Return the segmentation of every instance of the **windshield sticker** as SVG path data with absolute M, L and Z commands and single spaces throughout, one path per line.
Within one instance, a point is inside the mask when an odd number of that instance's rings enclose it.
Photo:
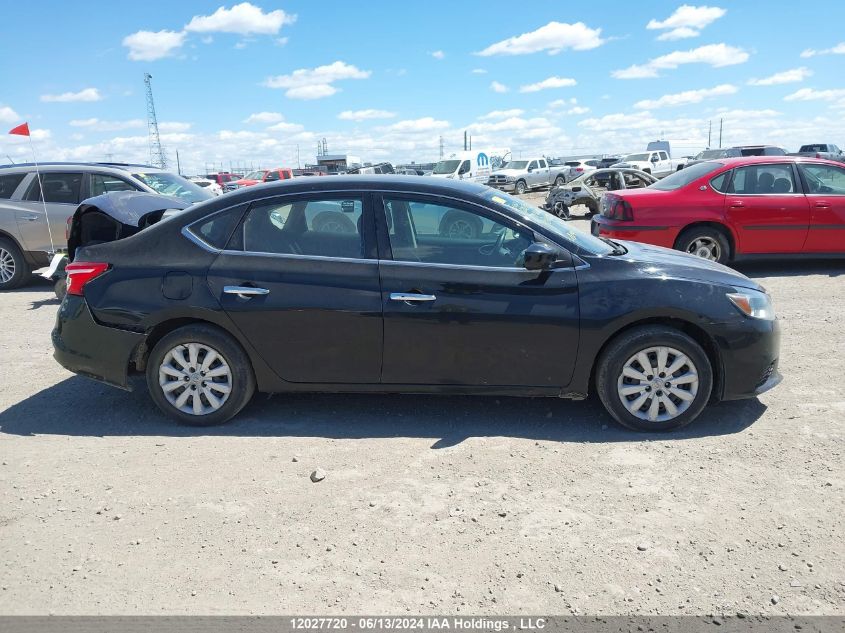
M 506 205 L 506 200 L 498 196 L 492 196 L 491 200 L 499 204 Z

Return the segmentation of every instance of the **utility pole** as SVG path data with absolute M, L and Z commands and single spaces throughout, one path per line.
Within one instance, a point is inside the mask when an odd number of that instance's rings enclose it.
M 711 145 L 712 129 L 712 120 L 709 120 L 708 137 L 707 149 L 710 149 Z
M 181 174 L 181 170 L 180 159 L 178 149 L 176 151 L 177 168 L 177 172 L 180 176 Z
M 723 119 L 720 118 L 719 137 L 719 148 L 723 147 L 722 146 L 722 139 L 723 123 Z
M 439 159 L 442 160 L 444 156 L 444 142 L 443 137 L 444 136 L 440 135 L 439 140 Z
M 296 146 L 297 166 L 298 169 L 301 168 L 300 161 L 300 148 L 298 143 Z
M 166 168 L 166 159 L 161 146 L 159 130 L 156 115 L 151 84 L 152 76 L 148 73 L 144 73 L 144 80 L 146 91 L 146 98 L 149 141 L 150 161 L 152 165 L 163 169 Z

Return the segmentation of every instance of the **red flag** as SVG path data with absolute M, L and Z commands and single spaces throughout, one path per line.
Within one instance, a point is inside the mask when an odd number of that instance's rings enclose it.
M 8 134 L 13 135 L 30 136 L 30 131 L 27 122 L 15 127 L 8 132 Z

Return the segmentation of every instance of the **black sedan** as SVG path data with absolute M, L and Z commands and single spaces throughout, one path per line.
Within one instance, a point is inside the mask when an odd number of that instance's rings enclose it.
M 640 430 L 668 430 L 692 422 L 709 402 L 754 397 L 780 382 L 778 367 L 779 330 L 768 295 L 751 279 L 717 264 L 663 248 L 597 239 L 520 200 L 484 186 L 446 180 L 395 176 L 359 176 L 295 180 L 253 187 L 197 205 L 123 240 L 80 248 L 67 270 L 68 286 L 53 334 L 56 360 L 71 371 L 128 389 L 130 374 L 145 372 L 150 395 L 162 411 L 186 424 L 205 425 L 227 422 L 247 404 L 255 391 L 468 393 L 584 399 L 593 387 L 612 416 L 623 425 Z M 457 217 L 482 228 L 472 235 L 448 229 Z

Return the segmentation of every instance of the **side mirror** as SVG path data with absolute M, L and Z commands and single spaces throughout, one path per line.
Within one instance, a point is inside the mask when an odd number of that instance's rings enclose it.
M 657 155 L 652 155 L 650 159 L 650 161 L 654 163 L 658 162 L 659 159 Z
M 529 270 L 542 270 L 549 269 L 559 259 L 559 252 L 546 244 L 535 242 L 524 251 L 524 267 Z
M 575 192 L 579 192 L 583 189 L 579 186 L 573 186 L 571 189 L 571 191 Z
M 534 171 L 534 168 L 532 167 L 528 167 L 526 171 L 530 173 Z

